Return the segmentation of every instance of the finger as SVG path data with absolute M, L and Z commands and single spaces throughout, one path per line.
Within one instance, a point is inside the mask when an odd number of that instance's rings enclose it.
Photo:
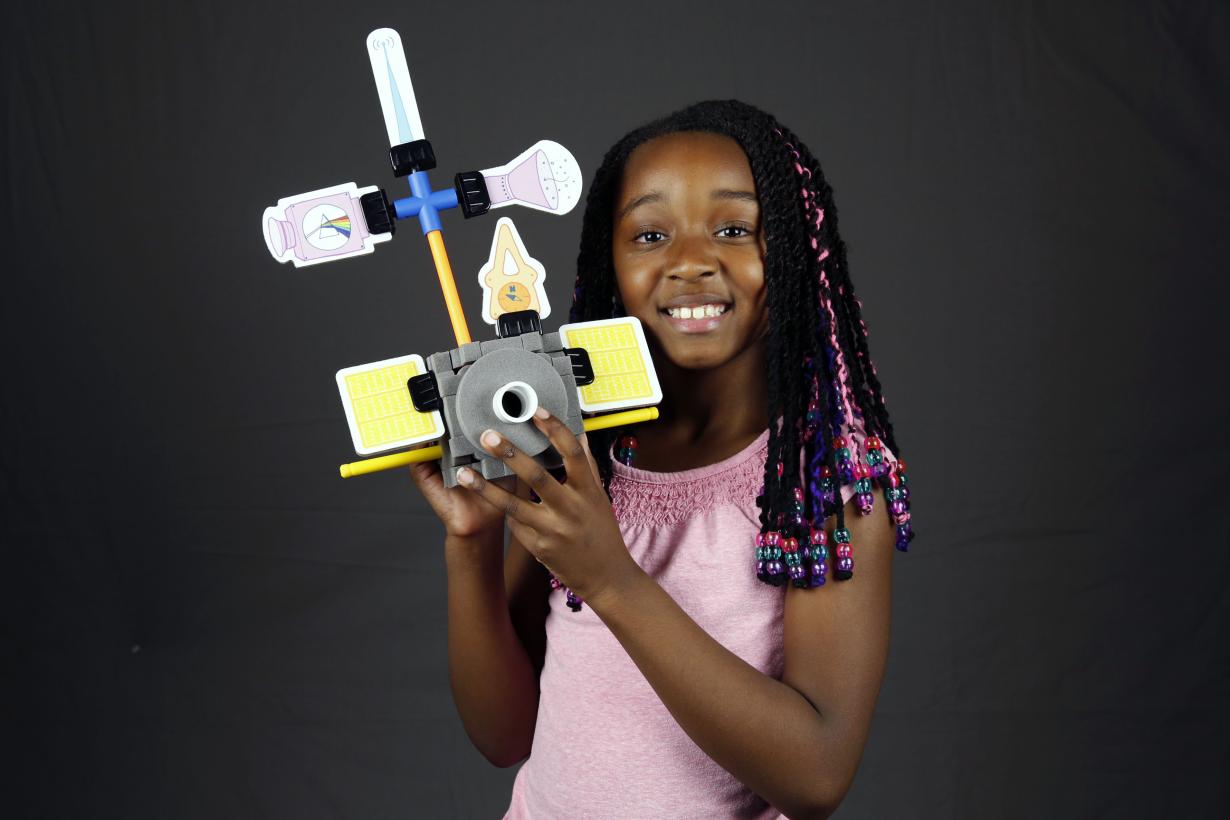
M 425 495 L 430 495 L 443 489 L 443 479 L 438 466 L 438 462 L 421 462 L 408 465 L 411 479 L 417 489 Z
M 468 467 L 462 467 L 457 474 L 458 480 L 463 486 L 479 495 L 482 499 L 504 513 L 507 519 L 513 519 L 529 525 L 542 528 L 547 513 L 541 507 L 506 490 L 483 478 L 480 473 Z
M 590 448 L 588 440 L 587 433 L 583 432 L 579 438 L 584 449 L 591 473 L 593 475 L 595 482 L 598 486 L 602 485 L 601 475 L 598 466 Z
M 558 502 L 562 499 L 562 488 L 559 482 L 536 460 L 514 446 L 509 441 L 494 430 L 486 430 L 480 438 L 480 444 L 488 453 L 504 462 L 514 474 L 547 503 Z
M 569 482 L 580 482 L 588 471 L 585 450 L 577 436 L 559 419 L 540 406 L 534 416 L 534 423 L 548 438 L 552 445 L 562 457 Z
M 538 548 L 539 532 L 532 527 L 517 520 L 512 518 L 507 518 L 507 524 L 510 531 L 520 544 L 537 560 L 541 563 L 540 559 L 537 552 Z

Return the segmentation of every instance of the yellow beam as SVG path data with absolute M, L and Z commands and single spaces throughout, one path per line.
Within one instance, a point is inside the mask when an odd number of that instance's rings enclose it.
M 441 459 L 444 450 L 438 444 L 433 446 L 396 453 L 341 465 L 339 469 L 342 479 L 400 467 L 420 462 Z M 649 407 L 589 417 L 583 420 L 584 431 L 589 432 L 619 426 L 639 423 L 656 419 L 659 415 L 657 407 Z

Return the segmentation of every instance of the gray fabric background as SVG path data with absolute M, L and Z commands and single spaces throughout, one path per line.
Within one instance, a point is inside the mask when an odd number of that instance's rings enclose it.
M 396 189 L 363 40 L 382 24 L 401 30 L 442 185 L 454 170 L 492 166 L 544 136 L 569 145 L 589 175 L 614 139 L 642 121 L 700 98 L 737 96 L 772 111 L 811 145 L 833 184 L 878 368 L 910 472 L 919 538 L 896 565 L 892 655 L 870 741 L 840 818 L 1214 817 L 1230 810 L 1227 598 L 1225 321 L 1230 175 L 1230 8 L 1217 2 L 1066 3 L 1055 0 L 822 3 L 278 3 L 21 4 L 3 15 L 3 272 L 0 309 L 5 371 L 0 417 L 4 757 L 0 812 L 7 817 L 193 818 L 500 817 L 516 770 L 492 769 L 466 739 L 447 688 L 442 530 L 402 472 L 342 482 L 335 467 L 354 458 L 332 374 L 341 366 L 452 346 L 427 247 L 409 224 L 371 257 L 302 270 L 274 264 L 261 241 L 259 213 L 279 197 L 351 180 Z M 514 215 L 531 252 L 545 264 L 556 326 L 571 294 L 581 208 L 562 219 L 523 210 Z M 477 271 L 488 251 L 493 222 L 447 213 L 444 228 L 472 326 L 479 333 Z

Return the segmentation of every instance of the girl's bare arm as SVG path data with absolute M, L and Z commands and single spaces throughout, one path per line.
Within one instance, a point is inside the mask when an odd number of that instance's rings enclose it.
M 474 745 L 494 766 L 507 767 L 525 759 L 531 748 L 537 714 L 539 679 L 545 648 L 545 620 L 549 587 L 546 571 L 513 537 L 509 545 L 507 558 L 502 554 L 503 528 L 471 538 L 446 537 L 445 551 L 448 580 L 448 648 L 450 687 L 464 727 Z
M 585 600 L 621 643 L 677 722 L 703 751 L 751 789 L 791 818 L 827 817 L 843 799 L 852 782 L 865 745 L 888 654 L 893 531 L 882 509 L 867 518 L 859 515 L 851 501 L 844 515 L 856 552 L 857 572 L 850 582 L 830 581 L 821 589 L 787 589 L 784 631 L 785 667 L 780 681 L 765 675 L 711 637 L 647 574 L 631 574 L 626 583 Z

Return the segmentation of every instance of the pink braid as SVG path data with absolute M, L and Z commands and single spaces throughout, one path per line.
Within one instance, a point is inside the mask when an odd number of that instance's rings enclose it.
M 835 352 L 838 369 L 838 394 L 841 398 L 847 422 L 852 427 L 854 423 L 854 416 L 852 410 L 858 406 L 850 385 L 849 372 L 845 364 L 843 351 L 837 339 L 835 314 L 830 300 L 823 295 L 830 287 L 823 262 L 830 256 L 828 248 L 820 248 L 817 239 L 813 237 L 810 242 L 814 250 L 818 251 L 819 275 L 822 288 L 820 299 L 829 319 L 830 329 L 830 342 Z M 824 218 L 824 210 L 816 206 L 807 185 L 812 176 L 811 170 L 799 164 L 800 155 L 788 141 L 786 146 L 795 159 L 794 167 L 798 176 L 805 179 L 801 191 L 807 213 L 814 213 L 814 226 L 818 234 Z M 781 132 L 777 129 L 776 133 L 781 136 Z M 858 408 L 861 417 L 862 409 Z M 839 289 L 839 294 L 845 290 Z

